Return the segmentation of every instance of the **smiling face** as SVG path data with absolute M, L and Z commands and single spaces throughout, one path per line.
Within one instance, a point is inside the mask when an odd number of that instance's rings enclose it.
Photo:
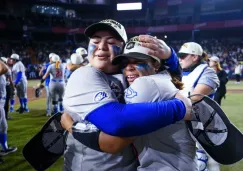
M 106 73 L 113 73 L 118 71 L 119 67 L 118 65 L 112 65 L 112 61 L 122 50 L 123 46 L 123 42 L 116 37 L 112 32 L 108 31 L 96 31 L 98 32 L 94 33 L 90 40 L 88 50 L 88 55 L 90 64 L 94 67 Z
M 151 75 L 155 74 L 157 69 L 158 69 L 160 64 L 151 60 L 140 60 L 131 58 L 127 58 L 127 60 L 124 60 L 123 63 L 123 69 L 124 67 L 123 73 L 126 78 L 127 82 L 128 80 L 129 85 L 131 85 L 135 79 L 139 78 L 139 77 Z

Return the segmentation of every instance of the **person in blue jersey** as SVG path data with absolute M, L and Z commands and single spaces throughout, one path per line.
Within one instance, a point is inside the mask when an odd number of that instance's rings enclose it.
M 46 98 L 46 116 L 49 116 L 47 117 L 51 116 L 51 111 L 52 105 L 51 107 L 52 102 L 49 88 L 50 78 L 50 76 L 48 76 L 45 81 Z M 54 54 L 55 53 L 50 53 L 49 56 L 49 62 L 46 63 L 41 69 L 39 73 L 39 76 L 43 77 L 41 76 L 45 75 L 46 72 L 48 67 L 51 63 L 51 59 Z

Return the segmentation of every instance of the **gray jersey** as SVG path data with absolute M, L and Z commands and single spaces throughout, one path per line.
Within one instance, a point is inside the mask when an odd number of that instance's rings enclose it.
M 154 132 L 137 138 L 134 144 L 138 151 L 139 155 L 139 159 L 140 165 L 137 170 L 158 171 L 195 171 L 196 166 L 196 162 L 194 161 L 195 153 L 195 142 L 191 138 L 184 122 L 180 121 L 172 125 L 162 128 L 159 130 Z M 177 89 L 171 81 L 171 78 L 166 71 L 159 74 L 149 76 L 141 77 L 135 80 L 132 84 L 125 92 L 125 99 L 127 103 L 153 102 L 172 99 L 179 90 Z
M 22 72 L 22 79 L 19 81 L 25 81 L 26 83 L 27 79 L 25 73 L 25 68 L 22 62 L 20 61 L 19 61 L 13 65 L 12 70 L 13 81 L 14 81 L 18 78 L 17 77 L 18 72 Z
M 58 68 L 56 68 L 56 64 L 55 63 L 50 65 L 49 65 L 47 69 L 47 72 L 50 73 L 50 78 L 51 80 L 62 81 L 60 80 L 64 81 L 64 73 L 65 69 L 63 65 L 64 64 L 60 64 L 60 67 Z
M 97 108 L 107 103 L 112 102 L 117 102 L 118 100 L 116 94 L 119 96 L 123 91 L 122 81 L 117 80 L 118 75 L 115 77 L 106 75 L 102 72 L 92 67 L 82 67 L 74 71 L 69 80 L 66 87 L 63 104 L 65 109 L 72 117 L 74 121 L 79 121 L 84 120 L 87 115 L 92 111 Z M 115 155 L 99 152 L 88 148 L 73 138 L 71 134 L 69 134 L 67 142 L 67 148 L 65 152 L 64 170 L 87 171 L 105 171 L 109 170 L 116 171 L 134 171 L 137 167 L 137 163 L 132 149 L 130 146 L 122 151 L 121 153 Z M 105 118 L 105 112 L 104 115 Z
M 0 100 L 3 100 L 1 99 L 6 97 L 6 79 L 5 75 L 0 75 Z

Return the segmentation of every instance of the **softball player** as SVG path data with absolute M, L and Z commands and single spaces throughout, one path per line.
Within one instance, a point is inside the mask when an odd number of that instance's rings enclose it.
M 7 73 L 8 69 L 7 66 L 0 61 L 0 143 L 2 147 L 2 149 L 0 153 L 0 156 L 3 156 L 16 151 L 18 149 L 15 147 L 8 147 L 7 140 L 7 129 L 8 127 L 7 122 L 5 116 L 4 106 L 6 97 L 6 79 L 4 74 Z
M 65 75 L 65 79 L 68 80 L 74 70 L 75 70 L 82 66 L 82 64 L 84 61 L 83 57 L 79 54 L 77 53 L 73 53 L 70 58 L 70 63 L 69 61 L 66 65 Z
M 125 90 L 125 97 L 126 103 L 133 103 L 152 102 L 173 99 L 183 86 L 183 84 L 173 77 L 170 76 L 167 71 L 160 72 L 156 74 L 161 66 L 159 58 L 147 55 L 149 51 L 149 48 L 142 47 L 142 43 L 138 41 L 137 36 L 128 42 L 124 50 L 124 54 L 120 55 L 113 60 L 114 64 L 122 63 L 123 67 L 124 67 L 123 72 L 130 87 Z M 195 151 L 194 142 L 191 138 L 184 121 L 180 121 L 168 126 L 160 129 L 154 132 L 137 138 L 134 144 L 138 152 L 138 157 L 140 165 L 137 170 L 175 171 L 179 170 L 184 171 L 196 171 L 197 167 L 195 159 Z M 125 138 L 110 136 L 102 132 L 99 136 L 99 145 L 103 151 L 111 153 L 116 153 L 121 151 L 125 147 L 133 142 L 135 138 Z M 178 64 L 178 60 L 176 55 L 174 52 L 171 58 L 177 59 L 174 65 Z
M 134 134 L 132 129 L 125 128 L 123 123 L 128 123 L 129 127 L 138 127 L 139 133 L 144 132 L 144 125 L 149 129 L 155 129 L 155 125 L 161 127 L 175 121 L 172 119 L 165 120 L 163 113 L 169 113 L 173 116 L 178 115 L 173 119 L 180 120 L 185 116 L 185 109 L 184 103 L 180 107 L 183 111 L 177 110 L 175 113 L 174 109 L 178 109 L 171 106 L 165 109 L 164 105 L 160 106 L 159 104 L 163 104 L 169 105 L 169 102 L 162 102 L 154 104 L 140 104 L 126 105 L 117 103 L 118 99 L 112 91 L 113 87 L 118 87 L 109 78 L 105 73 L 110 74 L 119 72 L 119 66 L 114 66 L 111 62 L 114 57 L 120 53 L 124 44 L 127 40 L 125 29 L 121 24 L 113 20 L 105 20 L 92 25 L 86 29 L 85 34 L 90 37 L 89 50 L 89 60 L 92 66 L 93 67 L 82 67 L 75 71 L 70 78 L 67 84 L 64 99 L 65 110 L 71 115 L 74 121 L 82 121 L 87 120 L 91 122 L 96 122 L 98 126 L 104 126 L 108 133 L 109 132 L 116 131 L 121 134 L 127 133 Z M 75 140 L 70 133 L 67 140 L 67 147 L 64 158 L 64 170 L 135 170 L 137 166 L 137 163 L 131 147 L 130 146 L 121 153 L 114 155 L 98 152 L 89 148 Z M 134 117 L 129 117 L 128 121 L 126 122 L 125 115 L 129 116 L 133 115 Z M 144 112 L 146 116 L 141 118 L 141 112 Z M 108 127 L 114 122 L 115 127 Z M 177 102 L 174 98 L 173 104 L 177 104 Z M 63 126 L 67 129 L 71 128 L 66 125 L 65 126 Z M 65 120 L 65 114 L 64 116 L 62 120 Z M 156 120 L 153 116 L 158 117 Z M 155 123 L 151 126 L 151 122 Z
M 183 70 L 183 76 L 182 80 L 185 86 L 184 90 L 185 94 L 189 94 L 187 93 L 190 92 L 190 94 L 202 94 L 207 95 L 213 98 L 215 92 L 216 92 L 217 88 L 219 85 L 219 80 L 215 71 L 206 64 L 207 56 L 207 54 L 205 53 L 200 45 L 194 42 L 189 42 L 182 45 L 179 51 L 179 61 L 181 66 Z M 207 157 L 203 157 L 201 156 L 206 156 L 206 154 L 202 149 L 200 146 L 197 152 L 197 155 L 205 159 L 206 159 L 206 160 L 202 160 L 198 157 L 198 162 L 199 170 L 202 171 L 207 170 L 207 164 Z M 211 171 L 217 171 L 219 170 L 219 166 L 217 163 L 213 162 L 212 163 L 208 163 L 209 164 L 208 169 Z M 200 100 L 201 99 L 195 98 L 191 100 L 196 101 Z
M 25 73 L 25 68 L 22 62 L 20 61 L 19 56 L 18 54 L 12 54 L 10 58 L 13 64 L 12 72 L 13 76 L 14 84 L 14 88 L 15 86 L 17 91 L 17 95 L 18 97 L 20 102 L 20 106 L 19 113 L 28 112 L 29 112 L 28 106 L 27 91 L 27 79 Z
M 60 57 L 57 55 L 55 54 L 51 56 L 51 65 L 49 65 L 46 72 L 41 81 L 42 84 L 46 78 L 50 75 L 50 79 L 49 90 L 51 95 L 53 107 L 53 112 L 54 114 L 60 111 L 61 112 L 63 112 L 63 107 L 62 103 L 63 99 L 65 82 L 64 77 L 64 67 L 61 63 L 60 61 Z
M 47 110 L 46 116 L 51 116 L 51 104 L 52 102 L 50 93 L 49 89 L 50 77 L 49 75 L 45 80 L 45 84 L 46 96 L 46 108 L 47 106 L 46 110 Z M 51 64 L 51 59 L 53 55 L 55 55 L 54 53 L 50 53 L 49 56 L 49 62 L 44 65 L 41 69 L 39 73 L 39 76 L 43 76 L 47 71 L 48 66 Z
M 13 85 L 11 70 L 9 66 L 9 59 L 4 57 L 1 57 L 1 58 L 8 67 L 8 71 L 5 75 L 6 79 L 6 99 L 4 107 L 5 112 L 7 121 L 8 119 L 12 119 L 10 118 L 12 117 L 8 116 L 9 110 L 9 102 L 13 95 L 14 86 Z

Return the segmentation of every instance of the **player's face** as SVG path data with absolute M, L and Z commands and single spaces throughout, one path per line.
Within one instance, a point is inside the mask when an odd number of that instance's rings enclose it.
M 217 64 L 217 62 L 210 60 L 209 61 L 209 66 L 211 67 L 215 67 Z
M 188 54 L 184 54 L 184 55 L 179 57 L 179 62 L 182 68 L 183 69 L 184 69 L 188 68 L 192 66 L 197 62 L 198 58 L 199 57 L 194 55 Z
M 10 63 L 9 61 L 10 65 L 16 64 L 15 63 L 17 62 L 13 59 L 10 59 Z
M 112 61 L 116 55 L 117 56 L 121 51 L 123 46 L 123 42 L 116 37 L 112 32 L 108 31 L 99 31 L 95 33 L 94 34 L 90 40 L 88 50 L 88 56 L 90 64 L 94 67 L 106 73 L 112 73 L 117 72 L 119 68 L 118 67 L 120 66 L 114 65 L 112 65 Z
M 128 80 L 129 85 L 131 85 L 135 79 L 140 77 L 145 76 L 152 75 L 156 73 L 155 70 L 157 69 L 154 66 L 154 62 L 153 64 L 151 60 L 141 60 L 129 58 L 128 59 L 123 61 L 123 73 L 126 78 L 127 82 Z

